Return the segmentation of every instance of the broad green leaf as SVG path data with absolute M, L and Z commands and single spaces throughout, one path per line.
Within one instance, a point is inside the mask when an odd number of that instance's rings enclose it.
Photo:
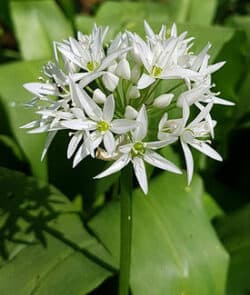
M 188 12 L 187 17 L 184 21 L 188 23 L 196 24 L 207 25 L 211 24 L 214 18 L 216 12 L 217 4 L 218 0 L 202 0 L 204 1 L 196 0 L 192 0 L 188 1 L 182 1 L 184 2 L 188 2 L 189 4 L 189 8 Z
M 91 31 L 95 22 L 95 19 L 93 17 L 86 15 L 76 15 L 75 19 L 77 30 L 83 32 L 81 33 L 89 34 Z
M 133 23 L 134 20 L 145 20 L 152 21 L 157 20 L 163 22 L 188 22 L 196 24 L 210 24 L 214 16 L 217 0 L 203 0 L 202 2 L 198 0 L 171 0 L 166 3 L 146 2 L 137 2 L 123 1 L 122 3 L 109 1 L 103 3 L 97 13 L 96 18 L 99 21 L 106 22 L 110 21 L 110 24 L 118 24 Z
M 178 176 L 168 173 L 164 173 L 150 182 L 150 192 L 146 197 L 141 191 L 136 190 L 133 196 L 133 220 L 131 286 L 133 295 L 150 294 L 158 295 L 167 294 L 177 295 L 182 294 L 200 294 L 204 295 L 219 294 L 224 294 L 226 276 L 228 261 L 228 256 L 219 241 L 210 223 L 203 205 L 202 197 L 203 191 L 201 181 L 198 177 L 194 178 L 191 187 L 186 187 L 186 176 Z M 118 265 L 119 257 L 119 201 L 112 202 L 89 223 L 90 227 L 103 242 L 114 256 Z
M 86 231 L 74 206 L 63 195 L 53 188 L 38 182 L 34 179 L 13 171 L 0 168 L 0 225 L 1 229 L 0 244 L 0 295 L 7 295 L 12 294 L 21 295 L 34 294 L 38 295 L 85 294 L 97 287 L 101 282 L 111 274 L 109 265 L 110 256 L 100 243 Z M 97 253 L 101 260 L 95 256 L 93 252 Z
M 28 60 L 47 58 L 51 58 L 53 51 L 53 41 L 62 41 L 62 39 L 67 38 L 73 34 L 72 28 L 69 22 L 54 1 L 45 0 L 43 1 L 26 1 L 22 2 L 18 1 L 11 1 L 10 6 L 15 33 L 19 44 L 23 59 Z
M 45 137 L 43 134 L 35 135 L 29 135 L 26 130 L 19 128 L 24 124 L 29 122 L 37 118 L 33 111 L 33 110 L 25 108 L 23 104 L 30 100 L 33 97 L 23 88 L 22 84 L 32 81 L 36 81 L 40 71 L 43 61 L 38 61 L 34 62 L 19 62 L 0 66 L 0 96 L 1 102 L 7 114 L 8 121 L 4 122 L 5 125 L 9 124 L 16 140 L 21 147 L 26 157 L 29 161 L 33 174 L 42 179 L 47 179 L 47 169 L 46 160 L 43 162 L 40 161 L 42 149 L 45 141 Z
M 249 50 L 246 52 L 250 57 L 250 52 L 249 54 L 250 46 L 250 16 L 245 16 L 235 15 L 227 19 L 226 24 L 231 26 L 240 30 L 242 30 L 246 33 L 248 40 L 248 44 Z
M 247 117 L 245 121 L 247 120 L 249 121 L 250 106 L 249 101 L 250 83 L 249 85 L 250 77 L 250 72 L 249 68 L 250 60 L 250 16 L 233 16 L 227 20 L 227 24 L 245 33 L 246 37 L 246 42 L 242 43 L 237 42 L 234 44 L 234 48 L 238 46 L 241 50 L 241 67 L 244 67 L 245 73 L 240 76 L 239 70 L 237 76 L 242 80 L 238 83 L 237 88 L 237 93 L 239 97 L 239 101 L 237 104 L 237 119 L 241 118 L 241 117 L 245 116 Z M 232 55 L 231 61 L 233 66 L 239 61 L 239 57 Z M 233 72 L 232 70 L 232 75 L 235 74 L 235 66 Z M 242 61 L 244 56 L 246 60 Z M 233 47 L 233 43 L 232 45 L 231 47 Z M 229 83 L 230 85 L 230 80 Z
M 211 220 L 219 216 L 223 216 L 224 214 L 223 210 L 221 208 L 217 203 L 212 197 L 211 195 L 210 195 L 206 192 L 204 192 L 203 197 L 204 206 L 207 212 L 209 219 Z
M 226 295 L 239 295 L 248 294 L 250 287 L 250 276 L 249 272 L 250 258 L 250 234 L 249 230 L 250 224 L 250 206 L 249 204 L 241 209 L 233 213 L 218 220 L 216 227 L 219 235 L 225 247 L 229 253 L 231 258 L 228 277 L 227 291 Z

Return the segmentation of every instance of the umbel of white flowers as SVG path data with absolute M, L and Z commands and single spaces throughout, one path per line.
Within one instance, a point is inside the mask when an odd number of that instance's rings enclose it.
M 109 43 L 105 43 L 108 28 L 94 26 L 91 35 L 85 35 L 79 32 L 76 40 L 71 37 L 63 42 L 54 44 L 55 61 L 49 63 L 43 67 L 43 75 L 38 83 L 28 83 L 23 86 L 36 96 L 27 104 L 35 109 L 40 118 L 21 127 L 30 129 L 30 133 L 48 132 L 48 138 L 42 156 L 44 157 L 56 133 L 62 130 L 68 130 L 70 137 L 67 154 L 68 158 L 73 157 L 73 163 L 74 167 L 89 155 L 94 158 L 113 162 L 106 170 L 94 178 L 101 178 L 119 171 L 131 162 L 138 182 L 144 193 L 148 193 L 148 183 L 145 162 L 161 169 L 181 174 L 181 170 L 156 151 L 179 140 L 183 151 L 187 168 L 188 184 L 190 184 L 194 168 L 193 159 L 190 146 L 211 158 L 221 161 L 221 157 L 210 145 L 214 135 L 214 128 L 217 122 L 212 119 L 210 112 L 214 104 L 233 105 L 233 103 L 218 97 L 219 93 L 212 92 L 213 87 L 211 75 L 223 66 L 224 62 L 209 65 L 209 44 L 196 55 L 191 52 L 193 38 L 186 38 L 187 32 L 178 35 L 176 25 L 167 31 L 166 26 L 162 26 L 157 35 L 145 20 L 146 39 L 142 39 L 138 34 L 127 31 L 119 34 Z M 156 122 L 157 126 L 149 126 L 151 121 Z M 196 117 L 192 116 L 195 111 Z M 154 120 L 149 120 L 153 116 Z

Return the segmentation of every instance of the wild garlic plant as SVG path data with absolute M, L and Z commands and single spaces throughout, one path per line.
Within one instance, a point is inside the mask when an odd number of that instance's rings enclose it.
M 183 173 L 176 165 L 160 154 L 159 150 L 171 144 L 180 144 L 184 155 L 187 171 L 187 183 L 191 184 L 194 168 L 194 162 L 190 146 L 213 159 L 221 161 L 222 157 L 211 147 L 216 121 L 212 119 L 211 112 L 214 104 L 233 105 L 233 103 L 218 97 L 219 93 L 213 91 L 212 74 L 223 66 L 224 62 L 209 65 L 209 44 L 197 54 L 190 52 L 194 38 L 187 38 L 187 32 L 178 35 L 176 25 L 169 30 L 163 25 L 157 35 L 145 21 L 145 31 L 146 35 L 144 39 L 135 33 L 127 31 L 119 34 L 110 42 L 106 43 L 105 39 L 109 29 L 95 26 L 89 36 L 79 32 L 76 39 L 71 37 L 67 40 L 54 43 L 54 60 L 43 67 L 43 74 L 39 82 L 26 84 L 23 86 L 35 96 L 27 105 L 34 108 L 40 118 L 21 127 L 31 129 L 28 133 L 49 133 L 42 156 L 44 157 L 55 135 L 62 130 L 67 130 L 70 137 L 67 153 L 67 158 L 73 158 L 73 168 L 88 156 L 102 160 L 111 162 L 109 167 L 94 178 L 102 178 L 122 170 L 120 190 L 121 206 L 120 271 L 119 295 L 128 295 L 131 243 L 132 202 L 131 198 L 132 184 L 131 165 L 143 193 L 148 194 L 148 182 L 145 163 L 178 174 Z
M 21 127 L 31 128 L 30 133 L 48 132 L 48 138 L 41 158 L 44 157 L 55 135 L 61 130 L 68 130 L 70 137 L 68 148 L 67 157 L 72 158 L 74 167 L 88 156 L 106 161 L 114 161 L 109 168 L 94 178 L 100 178 L 122 170 L 128 163 L 132 163 L 135 175 L 141 188 L 146 195 L 148 191 L 148 183 L 145 162 L 161 169 L 181 174 L 181 170 L 156 151 L 179 140 L 182 147 L 187 168 L 188 184 L 192 181 L 194 163 L 190 146 L 216 160 L 222 160 L 221 156 L 210 146 L 211 140 L 214 136 L 214 128 L 216 121 L 212 119 L 210 112 L 214 104 L 233 105 L 233 103 L 218 97 L 219 93 L 213 92 L 212 74 L 223 66 L 224 62 L 209 65 L 209 44 L 196 55 L 190 51 L 194 38 L 186 38 L 187 32 L 178 35 L 176 25 L 169 30 L 163 25 L 159 33 L 155 33 L 145 20 L 144 24 L 146 33 L 145 40 L 135 33 L 127 31 L 119 34 L 110 42 L 106 44 L 105 39 L 108 32 L 108 27 L 99 27 L 95 25 L 90 35 L 85 35 L 79 32 L 76 39 L 71 37 L 66 41 L 54 43 L 55 61 L 49 63 L 43 67 L 43 76 L 38 83 L 28 83 L 23 86 L 35 96 L 29 104 L 36 109 L 39 119 Z M 152 132 L 148 117 L 153 113 L 158 115 L 158 131 Z M 179 117 L 173 117 L 172 113 L 173 108 L 181 110 Z M 174 82 L 183 90 L 176 93 L 174 88 L 170 89 Z M 195 109 L 198 114 L 192 121 L 191 108 Z

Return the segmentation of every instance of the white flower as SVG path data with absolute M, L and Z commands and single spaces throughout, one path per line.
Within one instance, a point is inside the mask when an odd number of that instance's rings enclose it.
M 165 114 L 161 120 L 159 124 L 159 128 L 158 137 L 161 140 L 166 140 L 172 138 L 180 138 L 181 145 L 184 153 L 187 170 L 188 184 L 190 184 L 193 176 L 194 164 L 192 154 L 189 145 L 203 153 L 209 157 L 218 161 L 222 161 L 222 157 L 208 144 L 212 143 L 208 139 L 210 133 L 211 135 L 211 126 L 205 119 L 208 115 L 212 107 L 212 104 L 209 104 L 204 108 L 201 111 L 197 116 L 191 123 L 187 124 L 189 117 L 190 113 L 188 105 L 184 100 L 183 107 L 183 118 L 175 120 L 167 120 L 167 115 Z M 212 128 L 215 126 L 216 122 L 214 120 Z
M 86 72 L 80 75 L 81 79 L 80 83 L 81 87 L 84 87 L 94 80 L 100 77 L 104 74 L 106 69 L 120 56 L 129 50 L 131 48 L 124 48 L 120 49 L 120 47 L 115 48 L 113 45 L 113 51 L 108 51 L 106 55 L 103 46 L 103 42 L 106 35 L 108 31 L 108 27 L 105 28 L 94 26 L 92 33 L 90 36 L 79 34 L 78 35 L 79 40 L 75 40 L 74 38 L 70 38 L 62 43 L 57 43 L 57 47 L 58 49 L 64 57 L 71 61 L 76 65 L 85 70 Z
M 177 139 L 171 138 L 163 141 L 147 142 L 142 141 L 147 136 L 148 122 L 145 106 L 143 106 L 139 112 L 137 118 L 138 127 L 132 132 L 131 141 L 128 143 L 119 147 L 119 151 L 121 155 L 109 168 L 94 178 L 102 178 L 119 171 L 123 168 L 131 161 L 134 169 L 135 175 L 141 188 L 146 195 L 148 191 L 148 184 L 145 166 L 144 161 L 152 165 L 161 169 L 170 171 L 174 173 L 180 174 L 182 173 L 178 167 L 177 167 L 171 162 L 167 160 L 153 150 L 161 148 L 171 143 Z
M 182 79 L 194 81 L 200 77 L 198 73 L 183 66 L 183 61 L 190 56 L 187 54 L 188 44 L 192 39 L 184 40 L 186 33 L 181 34 L 178 38 L 175 35 L 175 25 L 173 28 L 171 35 L 172 35 L 169 39 L 165 39 L 163 36 L 166 29 L 163 26 L 159 34 L 160 35 L 155 35 L 147 23 L 145 23 L 145 26 L 148 37 L 147 43 L 136 34 L 131 35 L 134 50 L 139 57 L 147 72 L 142 75 L 138 82 L 138 88 L 143 89 L 151 85 L 157 79 Z
M 202 82 L 204 83 L 195 83 L 193 88 L 182 93 L 179 97 L 177 101 L 177 106 L 182 107 L 183 107 L 184 100 L 188 105 L 189 106 L 199 103 L 200 102 L 205 103 L 209 103 L 225 105 L 230 106 L 234 105 L 234 103 L 216 96 L 220 93 L 214 93 L 209 89 L 213 86 L 207 85 L 206 81 Z
M 114 98 L 112 94 L 108 96 L 105 102 L 102 110 L 89 96 L 85 91 L 80 89 L 79 85 L 74 85 L 74 92 L 71 94 L 74 95 L 74 100 L 80 102 L 82 108 L 86 114 L 86 116 L 84 116 L 83 112 L 75 113 L 76 117 L 75 119 L 67 120 L 61 122 L 61 125 L 67 128 L 74 130 L 91 131 L 89 140 L 90 142 L 88 149 L 94 150 L 97 147 L 103 142 L 105 148 L 107 152 L 111 154 L 115 151 L 116 145 L 114 134 L 125 134 L 130 131 L 136 127 L 136 122 L 132 120 L 122 119 L 114 119 L 115 105 Z M 93 148 L 91 148 L 91 144 L 94 140 L 95 144 Z

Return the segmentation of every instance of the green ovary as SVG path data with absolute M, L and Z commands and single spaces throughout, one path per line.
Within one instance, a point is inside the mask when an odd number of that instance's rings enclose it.
M 97 62 L 93 61 L 89 61 L 87 64 L 87 69 L 91 72 L 95 70 L 99 65 Z
M 162 68 L 159 67 L 154 65 L 151 70 L 151 74 L 155 77 L 158 77 L 162 72 Z
M 131 151 L 133 158 L 134 156 L 143 155 L 145 152 L 145 145 L 141 142 L 136 142 L 133 146 L 132 150 Z
M 105 132 L 108 131 L 110 126 L 108 125 L 110 124 L 104 121 L 99 121 L 97 125 L 97 130 L 101 132 Z

